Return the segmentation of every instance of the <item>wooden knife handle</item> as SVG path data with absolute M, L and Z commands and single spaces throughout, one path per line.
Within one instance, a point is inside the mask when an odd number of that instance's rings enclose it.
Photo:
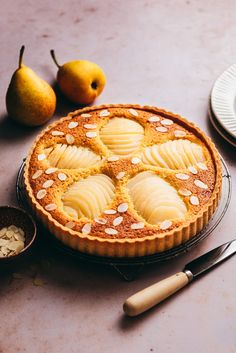
M 142 313 L 151 308 L 173 294 L 185 286 L 189 283 L 189 278 L 185 272 L 179 272 L 144 289 L 138 292 L 127 299 L 124 304 L 123 307 L 124 312 L 129 316 L 136 316 Z

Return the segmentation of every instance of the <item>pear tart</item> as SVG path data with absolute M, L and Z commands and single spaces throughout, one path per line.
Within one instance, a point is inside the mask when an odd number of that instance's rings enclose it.
M 206 225 L 216 209 L 220 196 L 222 179 L 220 158 L 214 144 L 198 127 L 179 116 L 154 107 L 131 105 L 105 105 L 97 107 L 91 107 L 76 111 L 50 125 L 39 135 L 28 156 L 24 176 L 28 198 L 37 216 L 60 241 L 74 249 L 94 255 L 117 257 L 129 257 L 149 255 L 167 250 L 182 244 L 194 236 Z

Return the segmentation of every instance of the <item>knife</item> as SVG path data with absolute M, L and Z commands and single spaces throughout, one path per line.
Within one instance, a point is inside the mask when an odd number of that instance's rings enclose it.
M 123 309 L 126 315 L 131 316 L 136 316 L 142 313 L 156 305 L 190 283 L 196 278 L 236 253 L 236 240 L 232 240 L 208 252 L 188 263 L 184 268 L 182 272 L 177 273 L 146 288 L 131 296 L 124 302 Z

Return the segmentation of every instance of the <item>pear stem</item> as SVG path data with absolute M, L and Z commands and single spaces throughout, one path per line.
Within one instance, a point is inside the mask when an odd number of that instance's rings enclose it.
M 54 62 L 59 69 L 61 66 L 61 64 L 60 66 L 55 56 L 55 54 L 54 50 L 50 50 L 50 53 Z
M 22 66 L 22 61 L 25 48 L 25 47 L 23 44 L 20 50 L 19 57 L 19 61 L 18 68 L 20 69 Z

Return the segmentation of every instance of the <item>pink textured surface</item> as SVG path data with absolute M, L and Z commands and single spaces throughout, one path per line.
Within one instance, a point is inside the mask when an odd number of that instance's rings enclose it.
M 96 103 L 134 103 L 156 105 L 181 114 L 195 122 L 211 136 L 227 162 L 234 180 L 236 173 L 235 150 L 227 144 L 215 133 L 207 119 L 208 96 L 215 78 L 227 67 L 235 62 L 236 52 L 235 1 L 151 1 L 75 1 L 10 0 L 2 2 L 0 28 L 1 33 L 0 96 L 0 204 L 16 204 L 15 193 L 15 179 L 18 167 L 41 128 L 33 129 L 22 128 L 7 119 L 5 108 L 5 93 L 11 76 L 16 67 L 19 48 L 22 44 L 26 45 L 25 62 L 53 85 L 56 70 L 49 55 L 49 49 L 54 48 L 61 63 L 75 58 L 88 59 L 97 63 L 104 69 L 108 81 L 105 91 Z M 103 352 L 146 352 L 217 353 L 223 351 L 229 353 L 236 351 L 235 327 L 236 323 L 235 268 L 235 258 L 233 258 L 155 309 L 135 319 L 125 318 L 122 313 L 123 300 L 136 291 L 181 269 L 186 262 L 198 255 L 236 236 L 235 204 L 235 186 L 230 208 L 222 222 L 213 235 L 188 254 L 166 264 L 149 266 L 142 272 L 137 280 L 127 283 L 112 269 L 80 263 L 44 250 L 15 269 L 1 272 L 0 283 L 0 353 L 23 352 L 46 353 Z M 62 116 L 76 107 L 60 99 L 55 117 Z M 34 286 L 31 279 L 36 274 L 46 282 L 43 286 Z M 24 276 L 20 279 L 12 279 L 12 272 L 19 272 Z

